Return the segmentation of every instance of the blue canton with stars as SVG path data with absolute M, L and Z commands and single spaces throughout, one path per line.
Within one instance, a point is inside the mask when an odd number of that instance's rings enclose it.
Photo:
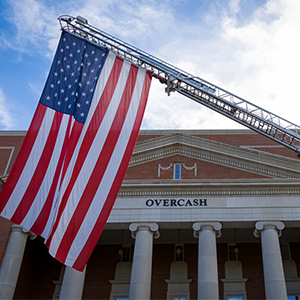
M 62 113 L 73 115 L 78 122 L 84 123 L 86 119 L 90 106 L 98 78 L 106 59 L 109 50 L 103 47 L 98 46 L 75 36 L 67 32 L 63 31 L 50 72 L 40 100 L 40 103 Z

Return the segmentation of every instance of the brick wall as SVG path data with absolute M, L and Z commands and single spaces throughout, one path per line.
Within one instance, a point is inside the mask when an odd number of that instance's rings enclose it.
M 14 299 L 52 299 L 55 287 L 53 280 L 58 280 L 62 264 L 49 255 L 48 251 L 41 238 L 37 238 L 34 240 L 30 240 L 28 239 L 25 250 L 21 268 L 14 297 Z
M 24 139 L 23 135 L 18 136 L 12 135 L 0 135 L 0 176 L 2 176 L 7 166 L 8 161 L 11 153 L 13 153 L 7 170 L 7 174 L 9 174 L 18 154 Z M 2 149 L 5 147 L 9 147 L 9 149 Z M 12 151 L 12 147 L 13 149 L 14 147 L 13 152 Z
M 246 283 L 247 298 L 248 300 L 257 299 L 255 300 L 265 299 L 264 285 L 263 268 L 261 247 L 261 243 L 246 243 L 244 244 L 239 244 L 240 249 L 239 250 L 239 260 L 241 261 L 243 270 L 243 277 L 248 279 Z
M 46 248 L 40 240 L 36 239 L 27 243 L 21 270 L 14 299 L 52 299 L 55 286 L 52 280 L 58 280 L 62 265 L 50 256 Z M 190 168 L 197 162 L 197 177 L 194 176 L 194 170 L 187 170 L 182 167 L 182 179 L 217 179 L 240 178 L 266 178 L 259 175 L 189 158 L 181 155 L 173 156 L 129 168 L 124 179 L 157 179 L 157 172 L 159 162 L 164 168 L 174 163 L 184 163 Z M 83 299 L 109 299 L 111 288 L 109 281 L 114 279 L 116 265 L 120 258 L 117 252 L 119 245 L 97 245 L 89 261 L 87 271 L 83 295 Z M 260 242 L 259 243 L 240 244 L 239 258 L 243 268 L 243 277 L 249 279 L 246 283 L 247 299 L 265 299 L 261 247 Z M 155 244 L 153 250 L 153 267 L 151 299 L 166 299 L 167 287 L 165 280 L 170 278 L 170 265 L 173 260 L 174 244 Z M 294 152 L 280 146 L 266 138 L 257 134 L 204 134 L 197 136 L 237 146 L 251 146 L 259 150 L 295 158 Z M 191 300 L 197 298 L 197 279 L 198 267 L 197 260 L 198 244 L 185 244 L 185 260 L 188 264 L 188 278 L 192 280 L 190 287 Z M 0 147 L 16 147 L 8 168 L 9 173 L 25 136 L 11 136 L 0 136 Z M 0 263 L 1 263 L 10 233 L 11 222 L 0 217 Z M 227 259 L 227 244 L 217 243 L 219 279 L 225 278 L 225 271 L 224 266 Z M 290 243 L 291 254 L 297 265 L 298 271 L 300 277 L 300 243 Z M 6 168 L 10 152 L 6 149 L 0 149 L 0 176 Z M 168 170 L 161 170 L 159 179 L 173 179 L 173 167 Z M 159 135 L 142 135 L 138 137 L 139 142 L 157 137 Z M 223 299 L 223 283 L 219 280 L 220 299 Z M 0 182 L 0 191 L 3 186 Z
M 9 239 L 10 233 L 10 229 L 12 222 L 8 220 L 3 218 L 0 215 L 0 268 L 4 256 L 6 247 Z
M 291 258 L 291 259 L 295 261 L 297 268 L 298 277 L 300 277 L 300 247 L 300 243 L 295 243 L 295 242 L 293 243 L 289 243 Z M 296 230 L 295 234 L 296 236 L 299 235 L 300 231 L 299 227 L 298 229 L 294 229 Z
M 164 279 L 170 279 L 170 266 L 174 258 L 174 244 L 164 244 L 166 245 L 155 244 L 153 248 L 152 277 L 151 295 L 151 299 L 155 300 L 166 299 L 167 291 L 167 284 Z
M 188 170 L 181 166 L 181 179 L 236 179 L 259 178 L 268 178 L 268 177 L 253 173 L 239 170 L 199 160 L 194 159 L 180 155 L 175 155 L 173 156 L 134 166 L 130 166 L 127 171 L 124 179 L 127 180 L 155 179 L 173 179 L 173 175 L 174 169 L 173 167 L 174 163 L 178 163 L 185 164 L 187 168 L 193 167 L 195 163 L 197 167 L 197 175 L 195 176 L 194 170 Z M 160 177 L 158 177 L 158 170 L 159 164 L 163 167 L 169 167 L 171 163 L 173 165 L 168 170 L 164 170 L 160 169 Z
M 282 146 L 275 142 L 259 134 L 254 133 L 250 131 L 247 133 L 241 133 L 243 134 L 235 133 L 231 133 L 225 132 L 222 134 L 201 134 L 193 135 L 198 137 L 215 141 L 239 147 L 244 146 L 248 146 L 252 148 L 270 153 L 276 154 L 293 158 L 297 159 L 295 152 L 286 148 L 286 147 Z M 137 142 L 141 142 L 150 139 L 157 138 L 163 135 L 145 135 L 139 135 Z
M 49 255 L 46 248 L 38 239 L 27 243 L 22 266 L 14 299 L 51 299 L 54 291 L 55 286 L 52 280 L 58 280 L 61 267 L 61 265 Z M 119 245 L 97 245 L 88 263 L 83 294 L 83 299 L 96 299 L 101 300 L 108 299 L 111 291 L 111 285 L 108 280 L 114 280 L 115 274 L 115 268 L 120 259 L 118 252 Z M 261 244 L 259 243 L 239 243 L 239 259 L 242 265 L 243 277 L 248 279 L 246 283 L 247 300 L 258 300 L 265 299 Z M 166 299 L 167 291 L 167 284 L 164 279 L 170 279 L 170 266 L 174 258 L 174 244 L 154 244 L 153 249 L 152 278 L 151 299 L 156 300 Z M 188 266 L 188 279 L 192 279 L 190 286 L 190 300 L 197 299 L 198 250 L 198 243 L 184 244 L 185 251 L 184 256 Z M 219 291 L 220 299 L 223 299 L 223 294 L 224 288 L 221 279 L 225 278 L 225 263 L 228 258 L 226 243 L 217 243 L 218 270 L 219 278 Z M 299 255 L 300 243 L 290 243 L 291 254 L 297 265 L 299 276 L 300 262 Z
M 87 270 L 85 280 L 85 284 L 83 294 L 83 299 L 96 299 L 101 300 L 108 299 L 111 291 L 111 285 L 108 280 L 114 280 L 115 276 L 115 269 L 117 264 L 120 260 L 120 257 L 118 253 L 118 249 L 120 245 L 97 245 L 92 254 L 87 266 Z

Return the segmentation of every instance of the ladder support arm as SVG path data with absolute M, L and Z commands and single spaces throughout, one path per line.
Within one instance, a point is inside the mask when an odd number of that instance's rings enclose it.
M 192 75 L 176 67 L 114 37 L 89 24 L 87 20 L 79 16 L 76 18 L 64 15 L 58 18 L 62 29 L 67 31 L 77 36 L 84 38 L 97 45 L 105 47 L 124 59 L 136 65 L 152 72 L 154 77 L 158 79 L 161 83 L 167 85 L 165 90 L 168 95 L 175 91 L 217 112 L 253 130 L 294 151 L 300 158 L 300 127 L 268 111 L 263 109 L 252 103 L 198 77 Z

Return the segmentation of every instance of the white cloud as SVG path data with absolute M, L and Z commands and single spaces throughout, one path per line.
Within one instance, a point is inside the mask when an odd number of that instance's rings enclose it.
M 9 129 L 13 128 L 16 122 L 9 106 L 7 102 L 4 94 L 2 89 L 0 87 L 0 123 L 4 129 Z
M 20 51 L 33 52 L 38 51 L 42 52 L 47 51 L 43 54 L 52 55 L 56 48 L 59 35 L 59 23 L 57 19 L 60 15 L 67 14 L 73 16 L 80 15 L 88 19 L 89 23 L 105 31 L 129 42 L 139 39 L 142 42 L 146 43 L 151 35 L 155 35 L 159 32 L 166 32 L 169 24 L 174 21 L 168 5 L 163 2 L 130 0 L 126 1 L 120 0 L 106 0 L 102 1 L 100 6 L 98 0 L 74 1 L 49 2 L 45 0 L 7 0 L 11 8 L 7 13 L 7 20 L 11 22 L 12 26 L 16 28 L 17 33 L 14 39 L 8 36 L 4 37 L 3 43 L 11 47 Z M 164 26 L 160 23 L 164 19 Z
M 240 11 L 240 4 L 239 6 L 240 0 L 230 0 L 229 2 L 229 6 L 231 13 L 236 14 Z
M 40 96 L 43 90 L 43 86 L 40 86 L 39 84 L 31 82 L 28 83 L 28 84 L 32 91 L 38 96 Z
M 300 76 L 300 62 L 298 58 L 300 47 L 298 35 L 300 24 L 298 13 L 300 9 L 300 2 L 287 0 L 269 0 L 266 4 L 257 10 L 251 20 L 243 25 L 238 26 L 234 18 L 222 19 L 222 30 L 221 39 L 229 54 L 227 64 L 225 58 L 221 57 L 222 62 L 225 62 L 227 74 L 223 73 L 221 80 L 233 90 L 240 95 L 262 107 L 296 123 L 299 123 L 297 114 L 295 109 L 300 108 L 296 98 L 297 92 L 298 80 Z
M 197 21 L 189 31 L 189 35 L 186 39 L 181 33 L 188 29 L 183 24 L 177 37 L 172 44 L 163 46 L 165 58 L 182 69 L 209 81 L 243 98 L 292 122 L 299 124 L 298 112 L 300 107 L 297 93 L 298 81 L 300 77 L 300 61 L 298 57 L 300 50 L 300 43 L 297 38 L 300 26 L 300 19 L 298 15 L 300 8 L 300 2 L 288 0 L 268 0 L 266 4 L 257 8 L 244 22 L 238 21 L 237 15 L 232 15 L 233 7 L 228 7 L 229 13 L 225 11 L 222 15 L 216 10 L 216 15 L 211 15 L 207 20 L 213 26 L 207 29 L 214 35 L 209 39 L 203 39 L 199 32 Z M 168 128 L 193 128 L 197 129 L 230 128 L 240 128 L 240 125 L 199 105 L 199 108 L 191 104 L 183 97 L 174 98 L 173 102 L 166 100 L 152 87 L 150 98 L 154 103 L 149 105 L 146 116 L 148 126 L 158 128 L 166 126 L 166 115 L 171 114 Z
M 32 55 L 37 52 L 39 52 L 43 55 L 50 55 L 56 46 L 57 37 L 57 33 L 59 29 L 55 8 L 47 6 L 44 1 L 29 0 L 25 1 L 17 0 L 7 0 L 11 8 L 6 15 L 7 20 L 11 22 L 13 28 L 15 28 L 17 33 L 15 37 L 13 38 L 9 36 L 4 37 L 7 44 L 14 49 L 22 52 L 26 52 Z
M 91 24 L 193 74 L 211 82 L 293 122 L 298 123 L 298 109 L 297 89 L 300 70 L 298 33 L 300 26 L 300 19 L 298 15 L 300 8 L 300 2 L 292 0 L 267 0 L 264 5 L 259 6 L 242 21 L 238 18 L 243 8 L 241 0 L 232 0 L 225 2 L 212 1 L 206 11 L 199 11 L 197 18 L 179 22 L 175 15 L 176 1 L 116 0 L 102 0 L 100 6 L 98 0 L 75 1 L 51 2 L 44 0 L 9 0 L 13 12 L 9 15 L 18 32 L 16 42 L 9 41 L 15 48 L 19 47 L 23 51 L 41 51 L 51 57 L 57 45 L 59 28 L 57 17 L 64 13 L 76 16 L 79 14 L 88 19 Z M 241 127 L 237 123 L 225 118 L 182 96 L 174 94 L 170 97 L 165 96 L 163 85 L 153 81 L 143 126 L 149 128 L 185 128 L 204 129 Z M 28 44 L 35 45 L 33 50 Z M 196 11 L 198 2 L 194 2 Z

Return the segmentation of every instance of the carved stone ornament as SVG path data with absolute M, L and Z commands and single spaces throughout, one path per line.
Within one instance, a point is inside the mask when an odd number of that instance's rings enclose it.
M 150 223 L 131 223 L 129 227 L 129 229 L 132 233 L 132 237 L 135 239 L 137 231 L 142 230 L 148 230 L 151 232 L 153 232 L 153 238 L 157 239 L 158 237 L 159 239 L 160 234 L 158 230 L 159 229 L 159 225 L 156 223 L 152 222 Z
M 194 168 L 194 176 L 197 177 L 197 164 L 195 163 L 193 167 L 188 167 L 184 164 L 186 163 L 183 163 L 183 167 L 187 170 L 193 170 Z
M 194 233 L 193 234 L 195 238 L 198 238 L 199 236 L 199 231 L 203 230 L 204 229 L 210 229 L 214 231 L 216 235 L 216 239 L 217 238 L 221 237 L 221 233 L 222 225 L 220 222 L 195 222 L 192 227 L 194 229 Z
M 285 227 L 284 223 L 280 221 L 258 221 L 255 225 L 254 236 L 258 238 L 260 237 L 261 233 L 263 230 L 271 228 L 277 230 L 278 234 L 278 238 L 279 237 L 282 235 L 282 231 Z
M 37 235 L 30 231 L 26 229 L 22 226 L 20 225 L 12 224 L 11 228 L 11 232 L 13 231 L 17 231 L 21 232 L 25 234 L 28 234 L 30 240 L 34 240 L 37 236 Z
M 172 163 L 169 163 L 171 164 L 167 167 L 162 167 L 160 163 L 158 165 L 158 177 L 160 177 L 160 170 L 168 170 L 172 167 Z

